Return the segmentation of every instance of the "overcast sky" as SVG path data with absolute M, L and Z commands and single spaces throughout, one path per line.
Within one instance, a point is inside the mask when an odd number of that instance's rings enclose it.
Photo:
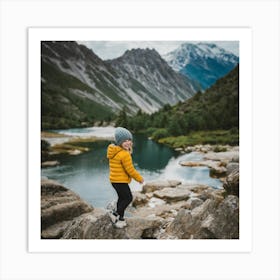
M 126 50 L 134 48 L 153 48 L 157 50 L 161 55 L 165 54 L 177 48 L 183 43 L 188 42 L 178 41 L 78 41 L 79 44 L 82 44 L 93 50 L 95 54 L 97 54 L 100 58 L 104 59 L 111 59 L 122 56 Z M 233 53 L 239 57 L 239 41 L 214 41 L 209 43 L 214 43 L 219 46 Z

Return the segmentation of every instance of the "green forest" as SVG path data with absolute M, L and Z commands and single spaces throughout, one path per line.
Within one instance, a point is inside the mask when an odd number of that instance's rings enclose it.
M 198 144 L 226 144 L 237 145 L 239 142 L 239 65 L 237 65 L 229 74 L 219 80 L 210 88 L 203 93 L 199 92 L 185 102 L 179 102 L 176 106 L 165 105 L 163 108 L 151 115 L 142 113 L 140 109 L 135 117 L 129 117 L 126 113 L 125 107 L 117 117 L 116 126 L 122 126 L 126 127 L 134 132 L 143 133 L 155 140 L 176 147 Z

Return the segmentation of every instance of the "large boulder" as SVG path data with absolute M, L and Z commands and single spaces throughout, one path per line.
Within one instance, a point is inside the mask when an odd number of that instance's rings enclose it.
M 93 212 L 85 214 L 79 217 L 74 219 L 71 224 L 70 223 L 64 232 L 62 239 L 154 239 L 162 223 L 162 219 L 157 217 L 145 218 L 135 217 L 127 218 L 127 227 L 120 229 L 115 227 L 111 221 L 109 215 L 105 211 L 97 213 L 95 209 Z
M 72 219 L 93 210 L 93 207 L 88 204 L 83 200 L 76 194 L 62 185 L 54 181 L 46 179 L 42 179 L 41 182 L 41 224 L 42 238 L 59 238 L 65 228 Z
M 218 239 L 239 239 L 239 200 L 237 196 L 230 195 L 225 198 L 225 200 L 221 202 L 216 210 L 211 214 L 202 222 L 200 231 L 195 235 L 195 238 L 209 238 L 209 236 Z
M 187 239 L 239 239 L 239 200 L 237 196 L 230 195 L 221 202 L 213 199 L 209 199 L 199 206 L 191 210 L 181 209 L 171 224 L 167 227 L 165 232 L 160 238 Z
M 124 229 L 118 229 L 114 227 L 108 215 L 105 211 L 97 214 L 95 210 L 91 212 L 80 216 L 74 219 L 71 224 L 69 224 L 64 233 L 62 237 L 64 239 L 129 239 Z
M 239 169 L 236 169 L 230 173 L 227 177 L 223 185 L 223 187 L 229 196 L 231 194 L 234 195 L 235 195 L 239 197 Z

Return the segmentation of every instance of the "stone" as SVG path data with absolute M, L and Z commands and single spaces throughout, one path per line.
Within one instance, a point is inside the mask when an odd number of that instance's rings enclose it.
M 60 239 L 63 235 L 65 231 L 69 224 L 71 224 L 72 220 L 68 221 L 63 221 L 55 224 L 48 227 L 44 230 L 42 230 L 41 234 L 41 238 L 44 239 Z
M 212 188 L 206 185 L 200 184 L 189 184 L 186 183 L 182 185 L 182 187 L 187 188 L 191 191 L 195 193 L 199 193 L 205 190 L 210 189 L 212 190 Z
M 167 235 L 171 236 L 175 236 L 180 239 L 187 239 L 196 238 L 196 234 L 200 230 L 202 222 L 215 210 L 216 203 L 210 199 L 208 199 L 199 206 L 195 208 L 191 211 L 189 210 L 181 209 L 178 214 L 175 218 L 173 222 L 166 228 Z
M 72 223 L 68 225 L 62 237 L 64 239 L 154 239 L 162 223 L 162 219 L 158 217 L 154 217 L 144 218 L 136 217 L 126 218 L 127 226 L 121 229 L 115 227 L 111 221 L 108 214 L 105 212 L 96 213 L 96 209 L 90 213 L 88 213 L 74 219 Z
M 94 211 L 82 215 L 74 219 L 71 224 L 67 227 L 61 239 L 129 239 L 124 229 L 119 229 L 114 227 L 111 221 L 109 215 L 105 211 L 100 213 L 96 213 L 94 209 Z
M 162 225 L 163 219 L 159 217 L 153 216 L 149 216 L 151 217 L 144 218 L 136 217 L 132 217 L 127 219 L 127 225 L 129 225 L 125 229 L 127 236 L 131 239 L 155 239 L 161 225 Z
M 155 197 L 162 199 L 168 202 L 172 202 L 177 201 L 186 200 L 190 197 L 191 193 L 191 192 L 188 188 L 180 187 L 180 186 L 176 188 L 165 188 L 161 190 L 155 191 L 154 194 Z
M 42 162 L 41 165 L 43 167 L 53 167 L 58 165 L 61 163 L 58 161 L 44 161 L 46 162 Z
M 215 161 L 209 160 L 205 160 L 207 161 L 194 161 L 180 162 L 180 165 L 188 167 L 196 167 L 205 166 L 210 168 L 210 176 L 213 177 L 222 177 L 226 175 L 226 173 L 227 169 L 225 168 L 226 162 Z
M 132 206 L 134 207 L 138 207 L 142 205 L 145 205 L 148 201 L 148 197 L 144 194 L 140 192 L 133 192 L 133 199 Z
M 75 150 L 70 150 L 68 153 L 71 155 L 78 155 L 82 153 L 82 151 L 77 149 L 73 149 Z
M 191 224 L 192 225 L 193 224 L 192 217 L 189 210 L 183 209 L 181 209 L 178 213 L 174 220 L 169 224 L 165 230 L 165 233 L 160 237 L 163 239 L 189 239 L 191 236 L 191 231 L 188 230 Z
M 239 169 L 237 170 L 235 170 L 228 175 L 223 185 L 223 187 L 229 196 L 229 194 L 230 194 L 234 195 L 239 196 Z
M 196 197 L 192 197 L 188 199 L 185 206 L 186 208 L 191 210 L 199 206 L 203 203 L 203 200 L 200 199 Z
M 148 205 L 150 208 L 154 208 L 160 205 L 163 205 L 167 203 L 163 200 L 155 197 L 153 197 L 149 200 Z
M 52 226 L 51 232 L 55 232 L 54 225 L 57 224 L 57 227 L 61 229 L 61 225 L 66 221 L 69 221 L 76 217 L 93 210 L 93 207 L 92 207 L 84 201 L 76 194 L 62 185 L 56 182 L 51 180 L 47 180 L 43 179 L 41 182 L 41 231 L 45 230 L 49 227 Z M 43 237 L 47 238 L 46 230 Z
M 201 225 L 201 229 L 196 233 L 196 238 L 205 238 L 228 239 L 239 239 L 239 200 L 237 196 L 230 195 L 221 203 L 220 203 L 217 209 L 205 219 Z
M 175 218 L 167 227 L 164 234 L 163 232 L 160 238 L 165 238 L 194 239 L 235 239 L 239 238 L 239 200 L 237 196 L 229 195 L 221 202 L 210 199 L 207 200 L 202 204 L 191 211 L 189 210 L 181 209 Z
M 174 188 L 182 183 L 179 181 L 173 180 L 169 180 L 167 181 L 155 181 L 147 182 L 143 187 L 142 192 L 145 193 L 153 192 L 157 190 L 160 190 L 166 188 Z
M 227 164 L 226 169 L 227 169 L 226 174 L 227 176 L 233 172 L 234 171 L 240 170 L 239 169 L 239 163 L 233 162 L 231 162 Z
M 233 161 L 235 162 L 239 162 L 239 151 L 233 150 L 225 152 L 220 152 L 214 153 L 216 152 L 210 152 L 206 154 L 205 154 L 204 158 L 205 160 L 220 161 L 229 162 Z

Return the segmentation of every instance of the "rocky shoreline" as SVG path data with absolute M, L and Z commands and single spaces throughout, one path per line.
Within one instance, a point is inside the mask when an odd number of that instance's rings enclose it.
M 239 239 L 239 154 L 237 147 L 224 152 L 214 152 L 210 150 L 206 151 L 203 160 L 195 163 L 185 162 L 180 164 L 187 166 L 205 165 L 217 171 L 213 172 L 223 179 L 223 189 L 216 189 L 202 184 L 188 184 L 177 181 L 158 181 L 146 183 L 141 191 L 133 193 L 134 200 L 128 210 L 131 216 L 127 218 L 128 227 L 119 230 L 112 225 L 107 210 L 91 207 L 76 194 L 55 181 L 42 179 L 41 184 L 41 239 L 155 239 Z M 220 167 L 223 172 L 219 172 Z

